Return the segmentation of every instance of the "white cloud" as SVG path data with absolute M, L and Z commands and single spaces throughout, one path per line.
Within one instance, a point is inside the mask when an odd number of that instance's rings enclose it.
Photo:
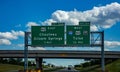
M 17 36 L 14 35 L 10 32 L 0 32 L 0 38 L 11 39 L 17 39 Z
M 53 19 L 49 19 L 47 20 L 41 24 L 44 25 L 51 25 L 52 22 L 58 22 L 53 20 Z
M 19 39 L 17 38 L 19 37 L 24 37 L 24 32 L 22 31 L 16 31 L 12 30 L 11 32 L 0 32 L 0 45 L 10 45 L 11 44 L 11 40 Z
M 24 32 L 22 31 L 16 31 L 12 30 L 11 33 L 15 36 L 22 36 L 23 37 L 24 36 Z
M 40 25 L 35 22 L 28 22 L 26 26 L 27 27 L 35 26 Z
M 45 48 L 41 47 L 31 47 L 31 46 L 27 48 L 30 50 L 47 50 Z M 18 44 L 16 45 L 22 48 L 24 48 L 24 44 Z
M 24 36 L 24 32 L 22 31 L 16 31 L 12 30 L 11 32 L 0 32 L 0 39 L 10 39 L 10 40 L 14 39 L 18 39 L 19 36 L 23 36 L 22 37 Z
M 31 26 L 36 26 L 41 25 L 36 23 L 37 22 L 28 22 L 26 26 L 27 27 L 27 31 L 31 31 Z
M 0 39 L 0 45 L 10 45 L 12 43 L 7 39 Z
M 94 7 L 93 9 L 84 11 L 83 12 L 75 10 L 73 11 L 68 11 L 58 10 L 53 13 L 51 19 L 48 19 L 41 24 L 48 25 L 49 25 L 53 22 L 65 22 L 66 24 L 73 25 L 77 25 L 79 21 L 90 21 L 92 25 L 91 26 L 91 30 L 94 31 L 95 31 L 99 29 L 104 29 L 109 28 L 115 24 L 116 22 L 120 21 L 120 4 L 116 2 L 110 4 L 108 4 L 105 6 Z
M 90 27 L 91 31 L 98 31 L 98 29 L 95 25 L 91 25 Z
M 105 42 L 105 47 L 110 48 L 120 47 L 120 42 L 118 41 L 105 41 L 104 44 Z

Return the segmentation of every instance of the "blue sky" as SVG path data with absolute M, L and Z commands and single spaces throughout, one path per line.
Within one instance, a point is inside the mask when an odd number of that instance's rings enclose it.
M 91 23 L 91 31 L 99 31 L 104 30 L 105 32 L 105 50 L 110 51 L 120 51 L 120 31 L 119 33 L 120 27 L 120 0 L 0 0 L 0 49 L 3 50 L 20 50 L 24 49 L 24 31 L 30 31 L 31 26 L 34 25 L 50 25 L 52 21 L 53 22 L 64 22 L 67 24 L 73 25 L 78 23 L 78 21 L 90 21 Z M 57 50 L 89 50 L 101 50 L 97 48 L 55 48 L 47 48 L 37 47 L 37 49 L 44 50 L 48 50 L 48 49 L 52 50 L 56 49 Z M 30 48 L 31 50 L 34 48 Z

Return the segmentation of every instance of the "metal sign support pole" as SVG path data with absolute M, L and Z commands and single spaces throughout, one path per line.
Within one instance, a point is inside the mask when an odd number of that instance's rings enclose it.
M 102 43 L 101 48 L 101 62 L 102 68 L 102 72 L 105 72 L 105 66 L 104 53 L 104 32 L 105 31 L 101 32 L 102 37 L 102 41 L 101 45 Z
M 28 34 L 29 33 L 25 32 L 25 39 L 24 43 L 25 41 L 24 50 L 24 72 L 26 72 L 26 71 L 28 68 Z

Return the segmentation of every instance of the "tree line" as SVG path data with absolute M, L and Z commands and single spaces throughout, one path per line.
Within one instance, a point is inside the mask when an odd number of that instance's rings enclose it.
M 19 65 L 24 66 L 24 63 L 23 58 L 0 58 L 0 64 L 8 64 Z M 29 61 L 28 60 L 28 65 L 31 66 L 35 65 L 33 62 Z

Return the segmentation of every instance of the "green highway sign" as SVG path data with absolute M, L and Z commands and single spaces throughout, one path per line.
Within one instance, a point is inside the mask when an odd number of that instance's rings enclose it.
M 46 46 L 49 45 L 47 46 L 51 45 L 55 45 L 53 46 L 60 45 L 64 45 L 64 26 L 32 26 L 31 31 L 32 40 L 31 45 L 34 46 Z
M 90 22 L 79 22 L 79 25 L 64 26 L 64 23 L 52 23 L 52 26 L 32 26 L 31 31 L 31 37 L 32 35 L 31 44 L 33 46 L 58 46 L 63 45 L 61 46 L 67 45 L 65 46 L 70 45 L 68 46 L 77 45 L 82 45 L 80 46 L 85 45 L 90 45 Z M 66 42 L 65 40 L 66 38 Z
M 67 31 L 66 38 L 66 45 L 90 45 L 90 24 L 84 24 L 86 25 L 82 24 L 80 25 L 78 25 L 74 26 L 76 25 L 68 26 L 66 27 Z

